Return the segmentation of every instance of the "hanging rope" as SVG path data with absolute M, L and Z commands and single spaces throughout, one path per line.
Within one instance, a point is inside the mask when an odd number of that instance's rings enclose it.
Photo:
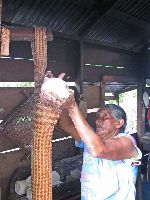
M 34 66 L 35 72 L 34 71 L 35 81 L 35 105 L 36 103 L 33 119 L 33 132 L 32 155 L 32 159 L 31 163 L 32 169 L 31 168 L 32 180 L 32 200 L 52 200 L 52 139 L 53 131 L 59 117 L 61 110 L 51 107 L 47 102 L 40 99 L 39 96 L 41 86 L 47 65 L 47 49 L 46 28 L 35 28 L 35 39 L 32 43 L 32 51 L 34 63 L 35 67 Z
M 45 72 L 45 71 L 47 67 L 47 43 L 46 28 L 40 27 L 35 27 L 35 37 L 34 41 L 31 42 L 32 52 L 34 64 L 34 70 L 35 86 L 36 86 L 37 82 L 38 84 L 40 80 L 41 82 L 44 76 Z

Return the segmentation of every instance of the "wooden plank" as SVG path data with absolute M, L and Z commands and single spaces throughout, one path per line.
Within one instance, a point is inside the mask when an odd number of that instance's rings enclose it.
M 100 86 L 84 86 L 84 95 L 87 102 L 87 107 L 90 108 L 95 108 L 100 107 L 102 102 L 104 103 L 104 101 L 112 100 L 116 100 L 116 97 L 114 96 L 105 96 L 105 93 L 106 91 L 104 83 L 103 84 L 103 88 L 101 87 L 100 89 Z M 110 90 L 109 92 L 111 92 Z
M 83 81 L 86 82 L 99 82 L 101 76 L 103 75 L 120 76 L 133 76 L 137 77 L 137 75 L 135 71 L 135 70 L 124 68 L 125 69 L 119 69 L 103 67 L 94 67 L 87 66 L 83 67 Z
M 31 82 L 34 81 L 34 68 L 33 61 L 27 60 L 22 60 L 4 59 L 0 59 L 0 82 L 18 82 L 27 81 Z
M 23 102 L 34 90 L 34 88 L 0 88 L 0 97 L 1 95 L 0 102 L 0 108 L 1 110 L 0 115 L 0 119 L 3 120 L 15 109 L 19 106 L 20 106 L 21 102 Z
M 31 42 L 29 41 L 10 41 L 10 57 L 13 58 L 20 58 L 33 59 L 31 47 Z
M 67 81 L 75 81 L 79 72 L 80 68 L 78 48 L 78 46 L 73 40 L 72 42 L 58 39 L 56 41 L 52 42 L 48 42 L 48 65 L 47 70 L 51 70 L 54 75 L 56 76 L 64 71 L 66 74 Z M 0 77 L 0 81 L 33 81 L 33 69 L 34 71 L 33 65 L 33 61 L 27 59 L 32 59 L 32 56 L 30 42 L 28 42 L 14 41 L 10 43 L 10 57 L 15 58 L 26 58 L 22 60 L 6 59 L 1 59 L 0 62 L 0 70 L 1 72 Z
M 143 98 L 142 100 L 143 94 L 144 83 L 145 83 L 143 79 L 138 82 L 137 93 L 137 131 L 138 139 L 140 143 L 141 146 L 142 142 L 142 137 L 145 131 L 145 119 L 143 119 L 143 109 L 145 109 L 143 103 Z
M 58 60 L 54 63 L 48 62 L 48 65 L 47 70 L 53 71 L 52 72 L 56 78 L 60 73 L 64 72 L 66 74 L 64 78 L 64 80 L 66 80 L 68 82 L 75 82 L 77 78 L 78 73 L 77 71 L 78 65 L 76 68 L 76 65 L 71 62 L 62 62 L 59 60 Z
M 87 104 L 87 108 L 92 108 L 99 107 L 100 105 L 100 91 L 99 86 L 83 86 L 83 90 L 84 96 L 86 100 Z
M 83 40 L 81 40 L 80 43 L 80 95 L 83 95 L 83 67 L 84 63 L 83 62 Z
M 1 152 L 12 149 L 16 148 L 14 143 L 9 139 L 11 138 L 8 138 L 5 134 L 4 136 L 1 132 L 0 137 L 0 152 Z
M 105 96 L 104 99 L 104 101 L 115 100 L 117 100 L 117 97 L 113 96 Z
M 140 69 L 139 63 L 138 65 L 138 60 L 139 58 L 137 54 L 129 54 L 115 51 L 115 50 L 107 48 L 102 48 L 101 46 L 89 44 L 84 44 L 84 64 L 100 64 L 104 65 L 119 66 L 127 67 L 132 68 L 136 68 L 138 71 L 138 66 Z M 136 71 L 135 72 L 136 74 Z
M 53 161 L 56 160 L 58 160 L 70 157 L 75 155 L 79 153 L 78 152 L 76 148 L 74 143 L 74 139 L 70 138 L 69 139 L 59 140 L 60 141 L 56 140 L 56 141 L 52 143 L 53 147 L 52 153 L 53 155 Z M 1 139 L 0 143 L 1 147 L 0 145 L 0 155 L 4 155 L 1 152 L 8 151 L 19 147 L 11 141 L 10 138 L 4 135 L 0 135 L 0 139 Z
M 48 45 L 48 65 L 47 70 L 51 70 L 56 76 L 60 73 L 64 72 L 66 73 L 67 81 L 74 81 L 76 80 L 80 70 L 80 65 L 79 48 L 79 44 L 78 42 L 65 40 L 60 39 L 56 39 L 52 42 L 49 42 Z
M 103 78 L 103 80 L 105 83 L 112 82 L 124 83 L 129 84 L 131 82 L 135 82 L 136 83 L 138 79 L 136 78 L 138 77 L 130 76 L 116 76 L 108 75 L 104 75 Z
M 0 0 L 0 25 L 1 27 L 1 23 L 2 13 L 2 0 Z M 1 31 L 0 30 L 0 32 L 1 32 Z
M 99 97 L 100 101 L 100 106 L 99 107 L 104 105 L 105 104 L 104 100 L 105 102 L 105 82 L 103 80 L 103 76 L 101 76 L 100 79 L 100 84 L 99 89 L 100 93 Z
M 137 89 L 137 85 L 133 85 L 135 86 L 128 86 L 130 87 L 127 86 L 126 88 L 122 88 L 120 91 L 116 92 L 117 95 L 125 92 L 129 92 L 129 91 Z
M 54 34 L 54 38 L 59 38 L 63 39 L 74 40 L 78 41 L 83 40 L 84 43 L 90 45 L 96 45 L 100 47 L 98 48 L 109 49 L 111 51 L 115 51 L 121 53 L 130 54 L 137 53 L 137 51 L 133 49 L 132 50 L 128 48 L 124 47 L 122 48 L 121 46 L 117 46 L 117 47 L 113 45 L 111 46 L 110 46 L 104 42 L 98 41 L 100 40 L 87 39 L 83 39 L 83 37 L 78 36 L 74 36 L 58 32 L 55 32 Z

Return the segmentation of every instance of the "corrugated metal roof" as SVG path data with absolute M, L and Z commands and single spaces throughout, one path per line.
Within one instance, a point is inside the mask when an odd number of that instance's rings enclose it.
M 121 47 L 126 49 L 130 49 L 135 45 L 140 42 L 142 38 L 144 39 L 148 33 L 144 30 L 143 29 L 132 24 L 126 22 L 122 22 L 121 20 L 114 18 L 109 15 L 107 15 L 105 16 L 96 22 L 90 29 L 85 36 L 86 38 L 91 39 L 98 40 L 105 44 L 112 46 Z
M 137 1 L 138 0 L 127 0 L 125 1 L 119 0 L 117 4 L 114 7 L 117 9 L 130 15 L 136 17 L 141 20 L 146 21 L 144 22 L 150 23 L 150 11 L 149 13 L 150 7 L 150 1 L 148 0 L 143 0 L 145 1 L 141 0 Z
M 150 15 L 149 11 L 150 7 L 150 0 L 117 0 L 119 1 L 111 0 L 104 0 L 100 1 L 94 0 L 30 0 L 5 0 L 3 3 L 3 9 L 2 20 L 5 24 L 9 23 L 28 26 L 46 26 L 49 30 L 66 34 L 74 36 L 78 36 L 84 39 L 89 39 L 95 40 L 104 45 L 111 46 L 118 48 L 137 51 L 140 51 L 145 41 L 149 41 L 150 27 Z

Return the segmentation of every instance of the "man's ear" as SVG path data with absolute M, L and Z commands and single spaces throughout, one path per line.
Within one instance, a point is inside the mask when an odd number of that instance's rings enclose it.
M 124 119 L 121 119 L 117 120 L 116 128 L 118 128 L 118 129 L 123 126 L 124 122 Z

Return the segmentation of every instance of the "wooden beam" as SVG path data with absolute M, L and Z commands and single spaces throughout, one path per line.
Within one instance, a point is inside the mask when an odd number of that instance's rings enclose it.
M 6 151 L 9 150 L 17 148 L 16 147 L 16 146 L 13 142 L 7 135 L 1 134 L 0 135 L 0 152 Z M 2 134 L 2 129 L 1 132 Z
M 34 87 L 16 87 L 2 87 L 4 88 L 0 88 L 0 97 L 1 95 L 0 102 L 0 119 L 3 120 L 7 120 L 16 110 L 20 108 L 20 107 L 33 92 L 34 91 Z M 10 100 L 11 98 L 11 102 Z
M 137 133 L 140 144 L 141 147 L 142 141 L 142 137 L 145 132 L 145 120 L 143 118 L 143 111 L 144 107 L 142 101 L 143 103 L 143 98 L 142 100 L 143 95 L 143 91 L 145 82 L 144 79 L 142 79 L 138 82 L 137 93 Z
M 1 27 L 1 23 L 2 13 L 2 0 L 0 0 L 0 25 Z
M 84 95 L 83 94 L 83 64 L 84 66 L 83 59 L 83 40 L 81 40 L 80 43 L 80 96 Z
M 99 82 L 99 77 L 102 75 L 106 74 L 110 76 L 123 76 L 119 79 L 118 77 L 118 81 L 120 80 L 121 83 L 131 82 L 135 82 L 137 80 L 135 79 L 127 78 L 126 80 L 126 77 L 130 76 L 131 78 L 132 74 L 136 79 L 137 75 L 137 69 L 136 71 L 134 67 L 133 69 L 126 68 L 119 70 L 120 69 L 116 70 L 115 68 L 110 70 L 110 68 L 94 67 L 87 66 L 83 68 L 84 72 L 83 70 L 83 82 Z M 107 80 L 106 82 L 110 82 L 112 81 L 113 82 L 117 82 L 117 77 L 116 79 L 110 79 L 111 80 L 107 79 L 104 79 L 104 81 Z
M 2 12 L 2 0 L 0 0 L 0 42 L 1 40 L 1 36 L 2 30 L 1 26 Z M 1 52 L 1 41 L 0 43 L 0 54 Z
M 132 54 L 138 53 L 140 52 L 134 49 L 131 50 L 130 48 L 124 46 L 118 45 L 120 44 L 116 45 L 117 44 L 113 45 L 114 44 L 109 45 L 105 42 L 99 41 L 100 40 L 89 39 L 85 39 L 85 37 L 78 36 L 74 36 L 63 33 L 57 32 L 53 32 L 54 36 L 54 38 L 64 39 L 69 40 L 76 40 L 78 41 L 83 40 L 83 43 L 89 44 L 96 45 L 100 46 L 102 48 L 106 49 L 106 48 L 112 51 L 129 54 L 133 55 Z
M 101 74 L 100 80 L 99 93 L 100 106 L 103 106 L 104 105 L 105 97 L 105 82 L 103 81 L 103 77 Z
M 26 28 L 18 27 L 8 27 L 10 30 L 10 40 L 15 41 L 32 41 L 34 38 L 34 28 L 28 28 L 24 27 Z M 51 31 L 47 31 L 47 41 L 53 41 L 53 35 Z
M 34 80 L 34 68 L 33 61 L 29 60 L 22 60 L 4 59 L 0 59 L 0 81 L 3 82 L 33 82 Z
M 132 77 L 126 76 L 118 76 L 104 75 L 103 77 L 103 81 L 106 83 L 110 82 L 125 83 L 128 85 L 130 81 L 131 82 L 137 82 L 137 77 L 130 76 Z
M 125 92 L 129 92 L 129 91 L 137 89 L 137 85 L 134 86 L 130 85 L 128 86 L 127 84 L 127 87 L 119 91 L 116 95 L 118 95 Z
M 114 96 L 105 96 L 104 99 L 104 101 L 115 100 L 116 100 L 118 99 Z
M 142 100 L 143 95 L 143 91 L 145 83 L 145 81 L 146 80 L 142 79 L 138 82 L 137 95 L 137 134 L 139 142 L 140 149 L 143 145 L 142 142 L 142 137 L 145 132 L 145 119 L 143 117 L 143 113 L 144 115 L 143 111 L 145 111 L 142 109 L 145 109 L 143 105 L 143 98 Z M 139 172 L 137 186 L 138 186 L 137 190 L 138 188 L 138 200 L 142 200 L 143 199 L 142 196 L 142 181 L 140 177 L 141 177 L 141 167 Z

